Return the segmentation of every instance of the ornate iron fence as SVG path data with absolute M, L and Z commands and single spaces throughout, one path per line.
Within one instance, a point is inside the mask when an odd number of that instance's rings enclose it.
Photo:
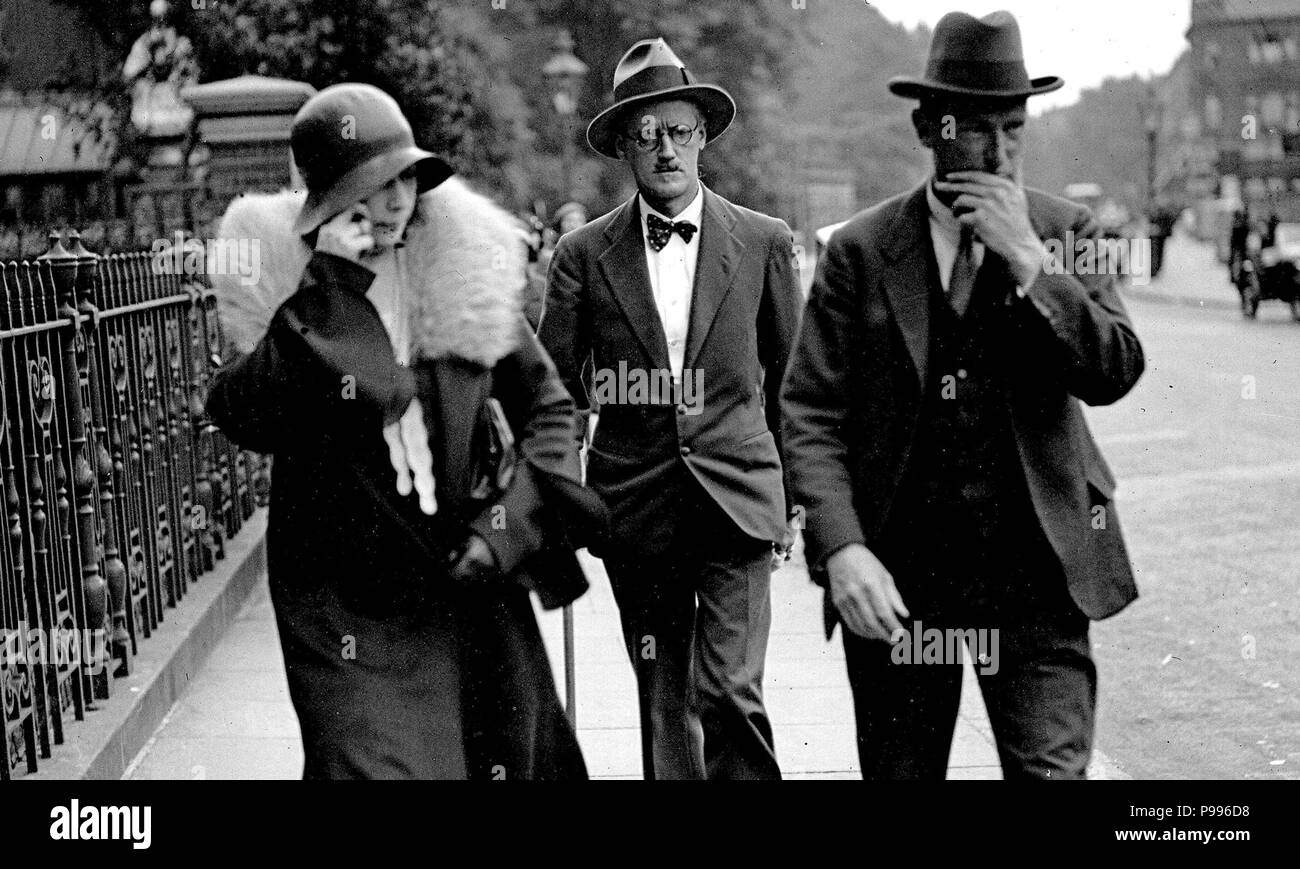
M 97 255 L 86 249 L 76 231 L 65 238 L 51 234 L 49 249 L 34 260 L 0 262 L 0 488 L 4 520 L 0 541 L 0 681 L 3 685 L 5 749 L 0 778 L 33 771 L 65 737 L 66 729 L 112 692 L 114 676 L 128 675 L 140 644 L 224 553 L 224 543 L 265 499 L 264 460 L 234 447 L 204 416 L 203 401 L 221 344 L 214 297 L 200 276 L 155 273 L 148 252 Z

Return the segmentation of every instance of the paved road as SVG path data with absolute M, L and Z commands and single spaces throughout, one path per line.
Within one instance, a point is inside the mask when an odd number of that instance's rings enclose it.
M 1300 327 L 1278 303 L 1265 303 L 1255 323 L 1226 306 L 1194 306 L 1134 300 L 1129 306 L 1147 353 L 1148 370 L 1135 391 L 1117 405 L 1089 412 L 1094 431 L 1120 480 L 1118 503 L 1143 595 L 1131 608 L 1093 629 L 1101 682 L 1100 742 L 1114 761 L 1135 778 L 1300 778 L 1300 484 Z M 1219 269 L 1195 253 L 1145 290 L 1144 300 L 1159 295 L 1231 300 Z

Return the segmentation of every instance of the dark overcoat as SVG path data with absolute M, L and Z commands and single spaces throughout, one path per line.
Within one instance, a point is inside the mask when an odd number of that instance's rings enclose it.
M 779 392 L 802 304 L 790 231 L 782 220 L 739 207 L 704 187 L 699 249 L 684 355 L 684 372 L 703 388 L 697 394 L 649 395 L 647 400 L 628 400 L 634 390 L 601 390 L 601 382 L 620 384 L 643 373 L 670 372 L 667 343 L 650 284 L 637 196 L 560 239 L 550 266 L 546 308 L 538 334 L 579 406 L 599 403 L 599 423 L 588 456 L 588 482 L 609 505 L 613 530 L 608 548 L 596 554 L 662 553 L 669 547 L 680 516 L 682 465 L 744 533 L 759 540 L 781 541 L 786 531 L 787 503 L 781 458 Z
M 829 555 L 851 543 L 877 548 L 915 436 L 928 370 L 930 335 L 927 265 L 931 243 L 924 185 L 860 213 L 834 234 L 818 269 L 782 394 L 785 453 L 796 501 L 806 509 L 806 556 L 816 578 Z M 1080 257 L 1089 266 L 1076 270 L 1072 251 L 1070 269 L 1044 267 L 1023 297 L 1012 299 L 1014 357 L 1021 361 L 1003 374 L 1015 442 L 1036 515 L 1064 571 L 1071 596 L 1081 611 L 1095 620 L 1116 613 L 1138 594 L 1114 504 L 1115 480 L 1087 426 L 1080 404 L 1103 405 L 1117 401 L 1133 387 L 1144 369 L 1143 351 L 1118 295 L 1113 274 L 1096 273 L 1097 258 Z M 1040 239 L 1095 244 L 1100 237 L 1099 227 L 1085 207 L 1028 189 L 1029 217 Z M 829 633 L 835 613 L 827 603 Z
M 586 587 L 572 548 L 604 521 L 600 500 L 580 485 L 573 404 L 548 358 L 516 310 L 514 318 L 470 317 L 468 329 L 498 329 L 508 321 L 511 334 L 487 340 L 502 352 L 495 360 L 448 352 L 418 356 L 410 366 L 397 365 L 385 327 L 365 294 L 375 275 L 360 264 L 319 252 L 309 259 L 293 295 L 280 305 L 253 349 L 222 369 L 212 385 L 207 407 L 214 421 L 239 445 L 273 455 L 268 541 L 268 571 L 292 699 L 302 727 L 307 777 L 556 779 L 585 777 L 584 763 L 559 701 L 529 598 L 531 588 L 551 607 L 569 602 Z M 414 496 L 399 497 L 382 429 L 398 417 L 418 397 L 430 437 L 438 510 L 432 518 L 420 512 Z M 515 433 L 520 463 L 506 492 L 490 503 L 471 497 L 481 440 L 475 433 L 486 398 L 498 398 Z M 472 530 L 488 542 L 504 574 L 498 581 L 468 587 L 451 581 L 448 561 Z

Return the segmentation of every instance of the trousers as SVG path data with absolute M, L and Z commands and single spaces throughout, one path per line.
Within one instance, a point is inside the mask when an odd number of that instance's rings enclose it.
M 1018 541 L 981 539 L 948 526 L 942 532 L 947 542 L 916 549 L 910 557 L 885 556 L 882 560 L 890 570 L 909 613 L 907 642 L 921 649 L 909 633 L 918 629 L 925 635 L 958 638 L 946 650 L 977 637 L 979 649 L 968 649 L 972 660 L 982 651 L 987 659 L 974 662 L 1005 779 L 1077 780 L 1084 778 L 1094 739 L 1097 678 L 1088 635 L 1089 621 L 1071 600 L 1061 568 L 1045 539 L 1027 534 Z M 888 642 L 863 638 L 844 630 L 844 645 L 849 679 L 854 698 L 862 776 L 867 780 L 944 779 L 958 712 L 963 672 L 960 660 L 919 660 Z
M 605 563 L 619 611 L 627 652 L 636 674 L 641 720 L 643 767 L 645 779 L 780 779 L 771 725 L 763 702 L 762 681 L 770 624 L 771 543 L 745 536 L 701 488 L 693 483 L 674 512 L 677 523 L 668 552 L 652 555 L 608 554 Z

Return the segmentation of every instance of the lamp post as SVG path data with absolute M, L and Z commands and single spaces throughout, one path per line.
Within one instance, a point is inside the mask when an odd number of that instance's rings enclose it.
M 1160 100 L 1154 82 L 1148 86 L 1147 96 L 1138 105 L 1147 141 L 1147 208 L 1149 214 L 1155 206 L 1157 197 L 1157 152 L 1159 134 L 1163 119 L 1164 106 Z
M 574 134 L 573 123 L 577 113 L 577 103 L 589 67 L 573 53 L 574 44 L 570 32 L 566 29 L 560 29 L 553 45 L 555 52 L 541 68 L 552 98 L 552 106 L 562 125 L 562 170 L 565 199 L 573 199 Z
M 542 67 L 542 73 L 552 96 L 552 106 L 562 125 L 562 158 L 563 200 L 573 200 L 574 129 L 573 123 L 577 113 L 577 103 L 581 88 L 589 67 L 573 53 L 574 43 L 568 29 L 560 29 L 553 47 L 555 52 Z M 564 654 L 565 664 L 565 702 L 566 714 L 572 727 L 576 728 L 576 684 L 573 611 L 571 606 L 565 606 L 563 611 Z
M 1138 105 L 1147 140 L 1147 170 L 1146 221 L 1150 246 L 1149 277 L 1156 277 L 1162 269 L 1164 247 L 1170 226 L 1158 199 L 1157 174 L 1158 139 L 1163 120 L 1164 107 L 1158 95 L 1155 83 L 1153 80 L 1148 86 L 1146 97 Z

